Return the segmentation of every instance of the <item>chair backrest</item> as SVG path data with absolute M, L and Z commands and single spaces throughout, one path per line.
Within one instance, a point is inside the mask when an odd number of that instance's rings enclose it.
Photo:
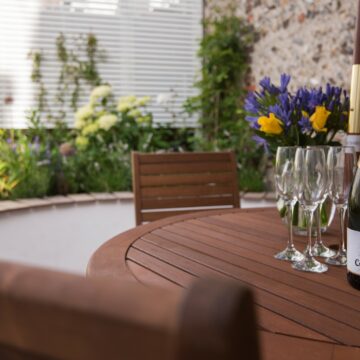
M 193 284 L 187 291 L 171 292 L 167 290 L 146 287 L 138 283 L 121 283 L 96 279 L 86 279 L 78 276 L 37 269 L 8 263 L 0 263 L 0 360 L 111 360 L 116 359 L 133 360 L 150 359 L 163 360 L 212 359 L 233 360 L 237 359 L 258 360 L 259 356 L 252 295 L 250 290 L 235 283 L 225 283 L 218 280 L 201 280 Z
M 223 207 L 240 207 L 239 191 L 237 177 L 236 160 L 233 152 L 174 153 L 154 154 L 148 154 L 133 152 L 132 158 L 133 189 L 135 197 L 135 212 L 137 225 L 166 217 L 203 209 L 211 209 Z

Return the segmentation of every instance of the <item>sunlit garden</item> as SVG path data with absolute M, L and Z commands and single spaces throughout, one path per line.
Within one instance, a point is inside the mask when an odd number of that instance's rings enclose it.
M 99 68 L 102 63 L 106 63 L 107 53 L 95 33 L 83 33 L 75 36 L 59 33 L 53 41 L 56 48 L 56 72 L 57 80 L 56 91 L 49 91 L 43 75 L 48 66 L 46 50 L 29 49 L 28 60 L 31 64 L 30 76 L 34 91 L 34 103 L 24 113 L 26 129 L 16 129 L 2 128 L 1 133 L 1 182 L 0 193 L 2 199 L 12 199 L 38 197 L 73 193 L 106 192 L 131 190 L 131 171 L 129 155 L 131 151 L 152 152 L 216 151 L 230 149 L 236 152 L 239 171 L 239 188 L 245 191 L 263 191 L 267 158 L 262 149 L 253 141 L 243 107 L 248 85 L 251 48 L 256 38 L 256 29 L 237 16 L 224 14 L 219 10 L 216 16 L 204 22 L 205 34 L 196 51 L 199 64 L 193 82 L 193 96 L 188 96 L 181 104 L 177 104 L 179 94 L 170 86 L 167 93 L 160 93 L 155 96 L 139 96 L 130 92 L 124 96 L 117 94 L 110 81 L 104 79 Z M 152 110 L 154 103 L 166 114 L 167 122 L 159 121 Z M 140 94 L 146 94 L 145 88 Z
M 25 359 L 92 360 L 172 360 L 211 359 L 232 360 L 345 360 L 360 359 L 360 245 L 360 2 L 315 0 L 1 0 L 0 5 L 0 283 L 0 360 Z

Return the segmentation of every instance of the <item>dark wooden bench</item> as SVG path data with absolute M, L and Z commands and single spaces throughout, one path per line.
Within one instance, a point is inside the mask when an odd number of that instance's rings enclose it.
M 43 359 L 104 360 L 122 359 L 127 360 L 153 359 L 160 360 L 190 359 L 225 360 L 235 359 L 258 360 L 259 356 L 252 293 L 247 287 L 242 287 L 235 283 L 209 279 L 204 279 L 193 283 L 187 292 L 171 291 L 164 289 L 148 287 L 134 282 L 120 282 L 116 280 L 88 279 L 78 276 L 7 263 L 0 263 L 0 360 L 39 360 Z

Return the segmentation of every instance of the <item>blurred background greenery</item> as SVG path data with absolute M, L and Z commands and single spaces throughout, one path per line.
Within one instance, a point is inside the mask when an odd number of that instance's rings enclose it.
M 253 140 L 242 109 L 248 86 L 249 66 L 252 48 L 257 36 L 255 29 L 228 9 L 224 14 L 221 9 L 213 18 L 204 20 L 204 33 L 198 53 L 202 66 L 199 78 L 194 84 L 198 92 L 196 96 L 186 99 L 181 116 L 185 122 L 188 116 L 198 117 L 198 126 L 194 128 L 174 126 L 170 123 L 160 124 L 146 106 L 154 99 L 129 96 L 118 99 L 111 89 L 111 84 L 105 84 L 98 69 L 98 62 L 106 61 L 106 57 L 99 47 L 99 43 L 94 33 L 79 37 L 84 42 L 83 47 L 87 50 L 85 58 L 67 50 L 65 37 L 60 33 L 56 41 L 59 70 L 59 85 L 56 101 L 61 104 L 70 101 L 70 107 L 74 112 L 74 127 L 69 128 L 64 121 L 66 114 L 61 111 L 52 114 L 52 107 L 47 98 L 47 91 L 42 75 L 42 67 L 45 57 L 40 51 L 30 52 L 33 68 L 31 79 L 37 88 L 37 106 L 28 112 L 28 130 L 0 130 L 0 199 L 10 199 L 82 192 L 111 192 L 131 189 L 131 175 L 130 154 L 133 150 L 145 152 L 168 151 L 208 151 L 231 150 L 236 152 L 239 174 L 239 189 L 247 191 L 263 191 L 266 159 L 262 149 L 257 147 Z M 88 104 L 79 107 L 78 101 L 82 82 L 93 87 Z M 171 118 L 175 117 L 171 112 L 171 105 L 166 106 Z

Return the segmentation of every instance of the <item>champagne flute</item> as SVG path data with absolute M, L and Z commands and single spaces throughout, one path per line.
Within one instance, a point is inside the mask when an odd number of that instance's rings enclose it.
M 288 231 L 289 233 L 286 248 L 282 251 L 275 255 L 275 258 L 279 260 L 294 261 L 300 261 L 303 257 L 302 253 L 295 248 L 293 241 L 293 234 L 292 223 L 293 209 L 296 202 L 295 191 L 295 179 L 294 166 L 296 147 L 278 147 L 276 155 L 275 174 L 275 183 L 278 195 L 284 200 L 287 211 L 287 219 Z
M 340 217 L 341 236 L 338 251 L 335 256 L 328 258 L 325 262 L 331 265 L 346 266 L 347 262 L 347 255 L 345 245 L 345 221 L 349 195 L 356 167 L 356 154 L 355 149 L 351 146 L 339 146 L 337 147 L 332 147 L 329 151 L 327 159 L 330 179 L 330 189 L 329 194 L 336 207 Z
M 296 186 L 298 200 L 304 209 L 307 221 L 308 244 L 304 253 L 304 259 L 293 263 L 292 267 L 297 270 L 318 273 L 322 273 L 328 270 L 326 265 L 321 263 L 314 258 L 312 250 L 312 227 L 315 209 L 318 207 L 322 200 L 326 191 L 328 179 L 328 174 L 326 164 L 326 159 L 324 149 L 320 148 L 313 147 L 309 148 L 298 148 L 296 152 L 295 162 Z
M 330 189 L 330 182 L 328 177 L 328 180 L 326 190 L 322 199 L 315 212 L 316 230 L 316 236 L 312 250 L 314 256 L 318 256 L 326 258 L 334 256 L 336 252 L 325 245 L 322 239 L 321 228 L 321 211 L 323 206 L 325 202 L 328 197 Z M 331 146 L 315 146 L 324 149 L 326 159 Z M 311 146 L 306 147 L 311 149 Z

